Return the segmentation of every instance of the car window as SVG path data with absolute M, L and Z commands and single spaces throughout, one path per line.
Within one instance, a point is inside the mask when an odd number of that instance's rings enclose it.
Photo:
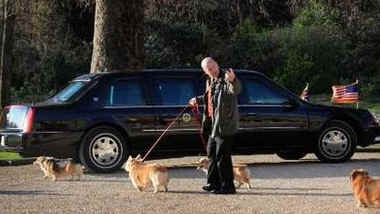
M 111 84 L 109 88 L 109 98 L 107 101 L 107 105 L 145 105 L 144 95 L 142 86 L 138 80 L 120 80 Z
M 155 91 L 158 93 L 161 100 L 161 104 L 164 105 L 184 105 L 188 104 L 189 99 L 195 96 L 194 89 L 193 81 L 191 79 L 179 78 L 167 78 L 163 79 L 158 79 L 154 80 L 154 84 L 156 89 Z
M 69 84 L 69 85 L 60 91 L 54 96 L 50 99 L 50 101 L 55 102 L 66 102 L 69 100 L 79 91 L 88 83 L 84 81 L 74 81 L 70 83 Z
M 243 92 L 240 97 L 240 104 L 282 104 L 287 101 L 286 97 L 285 97 L 273 89 L 263 82 L 257 79 L 247 79 L 243 80 Z

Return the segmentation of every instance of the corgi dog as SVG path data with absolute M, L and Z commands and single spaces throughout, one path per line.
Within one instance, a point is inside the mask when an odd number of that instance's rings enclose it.
M 249 170 L 248 169 L 247 165 L 243 164 L 233 164 L 233 168 L 234 180 L 237 184 L 237 188 L 241 188 L 239 187 L 243 184 L 246 184 L 247 189 L 250 189 L 251 187 L 250 179 L 252 178 Z M 209 167 L 209 162 L 208 158 L 202 158 L 197 162 L 197 166 L 198 164 L 197 170 L 201 170 L 205 172 L 207 175 Z
M 33 165 L 38 166 L 43 172 L 44 173 L 44 177 L 42 178 L 46 179 L 50 176 L 48 176 L 49 174 L 47 168 L 46 169 L 42 163 L 46 160 L 54 159 L 54 157 L 50 157 L 40 156 L 41 157 L 37 157 L 37 158 L 33 163 Z
M 80 178 L 83 174 L 83 170 L 81 165 L 77 163 L 74 163 L 72 159 L 56 159 L 53 157 L 39 156 L 32 164 L 37 166 L 43 171 L 44 175 L 44 179 L 51 177 L 53 181 L 55 181 L 59 178 L 62 178 L 67 176 L 71 176 L 71 180 L 73 180 L 76 175 L 80 181 Z
M 122 167 L 128 172 L 133 185 L 139 192 L 143 191 L 149 187 L 153 185 L 154 193 L 157 193 L 159 190 L 159 188 L 161 185 L 166 193 L 168 190 L 168 186 L 169 180 L 168 171 L 167 167 L 157 164 L 148 164 L 143 162 L 139 154 L 135 159 L 129 156 L 127 161 Z
M 357 201 L 357 206 L 360 207 L 375 207 L 380 208 L 380 179 L 375 179 L 371 178 L 368 174 L 368 171 L 364 169 L 355 169 L 351 172 L 350 179 L 352 185 L 353 191 L 354 196 Z

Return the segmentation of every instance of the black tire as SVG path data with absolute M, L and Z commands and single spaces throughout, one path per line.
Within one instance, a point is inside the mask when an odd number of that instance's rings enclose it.
M 128 154 L 128 150 L 127 143 L 125 138 L 119 131 L 114 128 L 107 126 L 100 126 L 92 129 L 87 132 L 83 138 L 80 146 L 79 153 L 79 158 L 82 164 L 86 167 L 93 171 L 103 173 L 107 173 L 112 172 L 119 169 L 126 160 Z
M 276 153 L 277 156 L 285 160 L 298 160 L 306 156 L 308 154 L 305 152 L 295 151 L 292 151 L 288 152 L 280 152 Z
M 333 163 L 344 162 L 350 159 L 354 153 L 357 143 L 357 136 L 355 131 L 350 125 L 343 121 L 336 120 L 332 120 L 323 128 L 318 137 L 318 141 L 316 144 L 315 153 L 319 160 L 323 162 Z

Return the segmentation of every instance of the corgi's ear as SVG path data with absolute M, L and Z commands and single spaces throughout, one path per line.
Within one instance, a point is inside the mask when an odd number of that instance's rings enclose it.
M 359 176 L 368 176 L 368 171 L 364 169 L 354 169 L 351 174 L 350 179 L 352 181 L 353 181 Z
M 141 155 L 139 153 L 136 157 L 136 160 L 141 160 Z
M 121 167 L 122 169 L 126 169 L 127 163 L 129 161 L 125 161 L 127 162 L 123 163 Z
M 132 156 L 128 156 L 128 157 L 127 161 L 131 161 L 132 160 Z
M 353 170 L 351 173 L 350 177 L 350 181 L 353 182 L 356 178 L 359 173 L 358 170 Z

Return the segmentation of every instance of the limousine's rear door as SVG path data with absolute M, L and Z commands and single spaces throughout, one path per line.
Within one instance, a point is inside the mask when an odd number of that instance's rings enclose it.
M 296 104 L 296 101 L 289 98 L 289 96 L 273 83 L 265 78 L 252 76 L 243 76 L 242 79 L 243 90 L 239 98 L 240 103 L 239 108 L 241 118 L 238 139 L 235 145 L 235 149 L 243 153 L 257 152 L 266 150 L 270 151 L 294 148 L 307 144 L 307 130 L 308 124 L 307 115 L 302 106 Z
M 149 91 L 144 83 L 146 80 L 141 76 L 129 76 L 123 78 L 115 79 L 106 86 L 106 98 L 103 115 L 112 115 L 113 120 L 127 131 L 128 135 L 132 141 L 131 143 L 134 151 L 147 151 L 152 142 L 157 138 L 153 135 L 145 130 L 154 130 L 156 126 L 154 126 L 156 117 L 155 113 L 152 109 L 150 100 Z
M 155 132 L 159 134 L 163 133 L 169 125 L 185 108 L 184 112 L 166 133 L 162 140 L 158 145 L 156 152 L 164 153 L 171 156 L 178 155 L 183 155 L 198 154 L 204 150 L 199 134 L 199 122 L 194 118 L 190 107 L 188 107 L 188 101 L 197 95 L 197 87 L 200 74 L 198 73 L 185 72 L 181 73 L 178 72 L 174 75 L 155 75 L 152 77 L 153 81 L 153 99 L 156 104 L 154 107 L 157 115 L 156 118 L 156 127 Z

